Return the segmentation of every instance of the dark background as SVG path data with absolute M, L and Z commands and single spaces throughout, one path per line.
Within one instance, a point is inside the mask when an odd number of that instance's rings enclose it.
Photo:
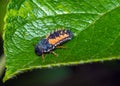
M 114 61 L 108 61 L 95 63 L 83 64 L 74 66 L 56 67 L 52 68 L 36 69 L 26 72 L 22 73 L 18 75 L 12 79 L 9 80 L 3 84 L 2 81 L 0 86 L 120 86 L 120 61 L 116 61 L 118 60 Z
M 120 61 L 118 60 L 111 60 L 113 61 L 108 61 L 93 63 L 83 64 L 71 66 L 57 67 L 50 68 L 36 69 L 22 73 L 11 79 L 4 83 L 3 84 L 2 79 L 4 75 L 4 72 L 0 80 L 0 86 L 120 86 Z M 3 45 L 2 34 L 3 30 L 2 29 L 4 24 L 3 19 L 5 15 L 6 10 L 6 6 L 8 2 L 8 0 L 0 0 L 0 59 L 1 59 L 4 52 L 3 51 Z M 5 68 L 4 71 L 5 73 Z

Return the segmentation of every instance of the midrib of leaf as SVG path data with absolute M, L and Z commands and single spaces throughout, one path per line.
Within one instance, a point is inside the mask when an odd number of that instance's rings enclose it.
M 109 13 L 120 7 L 120 5 L 119 5 L 115 7 L 114 8 L 103 13 L 100 13 L 96 19 L 94 19 L 94 21 L 87 26 L 81 31 L 80 30 L 78 34 L 82 33 L 81 32 L 86 30 L 93 25 L 98 21 L 100 20 L 100 18 Z M 83 63 L 92 62 L 100 61 L 107 60 L 117 59 L 118 58 L 119 60 L 120 56 L 117 57 L 107 58 L 97 59 L 87 60 L 85 61 L 84 59 Z M 110 42 L 112 43 L 108 45 L 108 47 L 102 50 L 98 53 L 97 53 L 93 56 L 91 57 L 94 57 L 100 53 L 103 52 L 112 46 L 120 35 L 120 31 L 117 36 L 114 38 L 113 42 Z M 74 63 L 79 64 L 75 62 L 76 63 L 72 62 L 69 64 L 73 63 L 71 64 L 76 64 Z M 83 61 L 79 62 L 82 63 L 82 62 Z M 77 35 L 77 37 L 78 37 L 78 36 Z M 77 42 L 76 41 L 76 43 L 77 43 Z M 75 44 L 74 43 L 74 45 L 75 45 Z M 74 46 L 73 45 L 73 47 L 74 47 Z
M 99 21 L 99 19 L 105 15 L 113 11 L 118 8 L 120 8 L 120 5 L 117 6 L 116 7 L 103 13 L 100 13 L 98 16 L 95 20 L 87 26 L 84 29 L 78 32 L 77 34 L 80 34 L 82 31 L 84 31 L 90 28 L 88 28 L 95 24 L 96 22 Z M 96 55 L 99 54 L 100 52 L 103 52 L 112 46 L 116 40 L 120 36 L 120 33 L 115 38 L 113 41 L 110 45 L 108 45 L 108 47 L 100 51 L 99 53 L 96 53 L 94 56 L 91 57 L 95 57 Z M 89 61 L 86 61 L 84 60 L 86 64 L 87 62 L 96 62 L 96 61 L 103 61 L 103 59 L 105 60 L 112 60 L 112 59 L 116 59 L 117 57 L 111 59 L 111 58 L 93 59 Z M 75 62 L 76 63 L 72 62 L 70 64 L 78 64 L 78 62 Z M 73 44 L 74 45 L 73 48 L 74 48 L 77 42 L 76 42 Z M 78 36 L 77 36 L 78 37 Z M 119 58 L 119 57 L 118 57 Z M 81 62 L 80 63 L 81 63 Z
M 100 18 L 114 10 L 120 7 L 120 5 L 118 6 L 117 6 L 114 8 L 105 12 L 106 13 L 100 13 L 96 19 L 91 23 L 87 26 L 85 27 L 87 28 L 85 28 L 81 31 L 79 33 L 85 30 L 94 24 L 98 21 L 99 21 Z
M 120 31 L 117 36 L 115 38 L 112 43 L 108 45 L 108 47 L 102 50 L 98 53 L 97 53 L 93 56 L 91 57 L 96 57 L 94 56 L 98 55 L 111 47 L 115 42 L 120 35 Z M 115 58 L 117 57 L 113 58 L 113 59 L 117 59 Z M 118 56 L 118 58 L 119 58 L 119 57 Z M 104 59 L 104 58 L 103 57 L 103 59 Z M 109 58 L 108 57 L 108 59 L 109 59 Z M 111 58 L 111 60 L 112 60 L 112 59 Z

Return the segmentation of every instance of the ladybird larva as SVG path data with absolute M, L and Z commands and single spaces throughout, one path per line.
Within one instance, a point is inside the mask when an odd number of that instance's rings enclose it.
M 35 47 L 35 53 L 39 56 L 43 55 L 42 56 L 42 58 L 44 58 L 43 54 L 45 53 L 52 52 L 54 54 L 56 53 L 52 51 L 56 48 L 56 47 L 61 45 L 63 43 L 67 41 L 72 39 L 73 37 L 73 33 L 69 30 L 64 30 L 66 29 L 62 30 L 59 30 L 55 31 L 49 35 L 45 38 L 41 39 Z

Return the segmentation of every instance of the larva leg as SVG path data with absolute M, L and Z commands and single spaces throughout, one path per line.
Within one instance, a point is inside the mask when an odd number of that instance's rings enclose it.
M 67 48 L 64 46 L 58 46 L 55 48 Z
M 44 62 L 44 54 L 42 52 L 42 59 Z
M 58 56 L 58 54 L 53 51 L 50 52 L 56 56 Z

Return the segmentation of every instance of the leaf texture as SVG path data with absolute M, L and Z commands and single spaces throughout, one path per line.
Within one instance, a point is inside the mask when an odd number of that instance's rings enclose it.
M 28 69 L 39 68 L 57 66 L 64 65 L 77 64 L 89 62 L 103 61 L 104 60 L 119 59 L 120 57 L 120 42 L 120 7 L 120 0 L 21 0 L 18 2 L 17 0 L 13 0 L 9 3 L 8 7 L 8 11 L 6 17 L 6 21 L 4 37 L 4 47 L 6 58 L 6 64 L 7 70 L 5 75 L 4 80 L 5 81 L 12 77 L 16 74 Z M 73 33 L 74 34 L 74 38 L 70 41 L 62 45 L 67 47 L 67 49 L 56 49 L 55 52 L 60 56 L 56 57 L 51 54 L 45 54 L 45 60 L 43 63 L 41 56 L 37 56 L 34 52 L 34 47 L 33 45 L 38 43 L 38 41 L 45 37 L 49 33 L 57 29 L 58 28 L 69 28 Z

